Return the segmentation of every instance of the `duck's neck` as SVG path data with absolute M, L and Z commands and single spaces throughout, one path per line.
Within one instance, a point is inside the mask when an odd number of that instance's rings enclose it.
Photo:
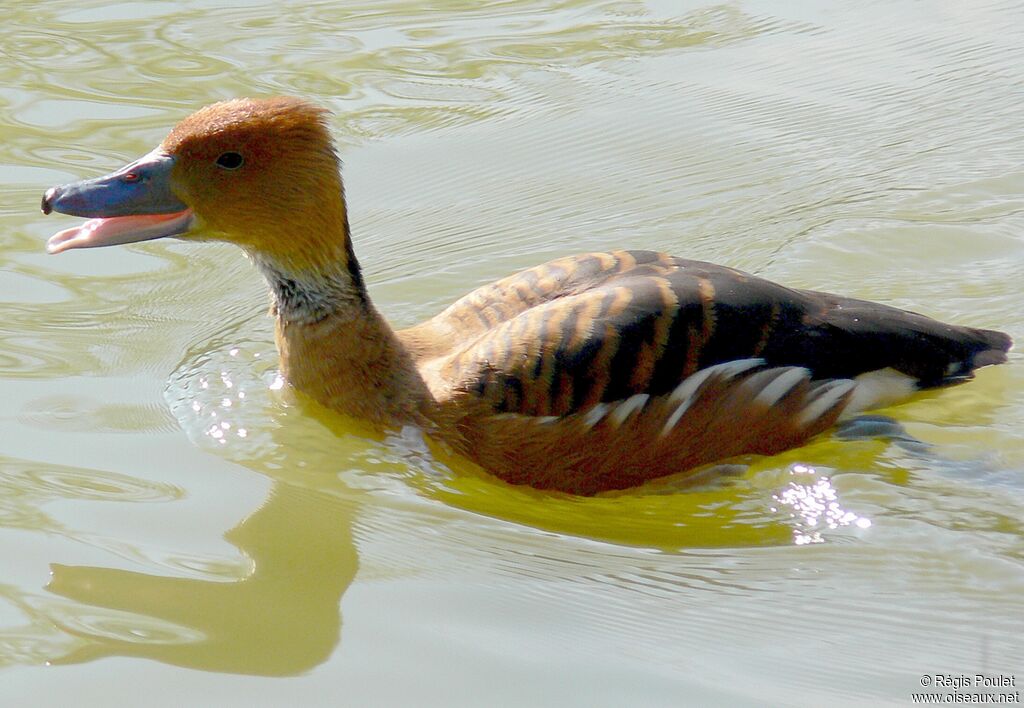
M 297 267 L 291 264 L 286 265 L 264 255 L 253 254 L 251 258 L 267 281 L 271 296 L 271 313 L 282 323 L 293 325 L 310 325 L 338 315 L 354 318 L 362 316 L 364 312 L 373 310 L 366 292 L 358 264 L 353 257 L 348 263 L 326 263 L 313 266 Z
M 337 259 L 311 268 L 296 269 L 256 254 L 253 259 L 267 280 L 272 294 L 271 312 L 276 316 L 276 336 L 283 374 L 293 387 L 334 410 L 379 424 L 392 425 L 419 421 L 428 394 L 411 357 L 401 344 L 392 329 L 370 302 L 357 263 L 346 240 L 346 252 Z

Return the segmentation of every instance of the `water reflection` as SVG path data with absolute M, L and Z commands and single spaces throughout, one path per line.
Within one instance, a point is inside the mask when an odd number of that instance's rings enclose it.
M 246 577 L 229 582 L 169 577 L 102 567 L 53 565 L 48 591 L 83 604 L 64 608 L 64 616 L 53 618 L 63 631 L 80 641 L 70 652 L 50 659 L 53 664 L 77 663 L 115 655 L 148 658 L 171 664 L 210 671 L 267 675 L 291 675 L 306 672 L 325 660 L 339 643 L 341 627 L 340 600 L 358 570 L 358 558 L 352 538 L 353 504 L 328 493 L 278 481 L 262 507 L 224 535 L 253 565 Z M 116 614 L 98 614 L 94 608 L 108 608 Z
M 51 564 L 50 597 L 9 597 L 35 618 L 59 629 L 59 639 L 26 652 L 51 664 L 81 663 L 109 656 L 130 656 L 208 671 L 280 676 L 302 674 L 329 658 L 341 638 L 340 600 L 360 567 L 352 532 L 362 493 L 349 489 L 327 470 L 354 463 L 336 448 L 321 458 L 320 473 L 305 468 L 305 442 L 326 432 L 312 418 L 305 418 L 263 380 L 275 376 L 274 358 L 261 359 L 259 348 L 246 343 L 229 347 L 222 357 L 238 368 L 237 374 L 215 367 L 208 352 L 187 360 L 167 397 L 179 423 L 205 446 L 236 442 L 227 453 L 250 469 L 273 480 L 271 490 L 260 507 L 223 536 L 241 555 L 228 561 L 210 556 L 156 560 L 152 551 L 127 541 L 114 543 L 65 529 L 63 535 L 101 546 L 138 562 L 162 564 L 179 577 L 99 566 Z M 31 474 L 44 496 L 110 500 L 131 493 L 133 499 L 146 500 L 146 486 L 99 472 L 82 483 L 93 496 L 78 494 L 79 485 L 56 474 Z M 250 424 L 260 432 L 248 440 L 242 432 Z M 12 482 L 16 489 L 25 489 L 24 473 Z M 237 323 L 231 324 L 223 336 L 236 336 Z M 28 417 L 29 422 L 42 424 L 37 410 Z M 30 523 L 60 529 L 57 521 Z M 289 417 L 299 419 L 298 425 L 285 425 Z M 72 601 L 55 603 L 53 595 Z

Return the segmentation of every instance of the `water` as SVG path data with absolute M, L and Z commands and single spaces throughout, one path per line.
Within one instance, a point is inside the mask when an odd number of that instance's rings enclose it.
M 808 447 L 742 467 L 685 494 L 668 482 L 596 499 L 575 499 L 502 486 L 434 449 L 411 430 L 385 437 L 301 405 L 278 385 L 263 284 L 240 255 L 227 246 L 161 242 L 48 257 L 44 238 L 73 220 L 38 214 L 39 195 L 49 185 L 106 172 L 151 149 L 177 120 L 203 104 L 236 95 L 300 94 L 330 108 L 343 157 L 355 243 L 376 303 L 398 327 L 416 323 L 472 287 L 549 258 L 593 249 L 648 248 L 725 263 L 794 285 L 871 298 L 961 323 L 1002 329 L 1023 340 L 1024 216 L 1024 16 L 1020 2 L 840 4 L 552 1 L 313 3 L 116 3 L 55 0 L 35 6 L 8 3 L 0 30 L 0 213 L 3 226 L 0 339 L 0 699 L 13 705 L 205 704 L 416 705 L 848 705 L 908 703 L 923 674 L 1014 673 L 1024 658 L 1023 408 L 1020 356 L 969 383 L 888 411 L 918 443 L 826 437 Z

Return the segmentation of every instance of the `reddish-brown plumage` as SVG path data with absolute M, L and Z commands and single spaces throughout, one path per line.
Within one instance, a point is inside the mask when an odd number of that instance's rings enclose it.
M 812 385 L 802 370 L 800 381 L 782 399 L 769 405 L 756 400 L 761 388 L 752 371 L 736 378 L 710 377 L 669 434 L 663 434 L 663 428 L 677 406 L 667 395 L 654 398 L 618 423 L 613 416 L 626 402 L 609 407 L 599 421 L 590 422 L 586 411 L 550 420 L 512 414 L 488 415 L 487 411 L 469 412 L 455 423 L 458 434 L 446 436 L 459 452 L 479 461 L 508 482 L 584 495 L 635 486 L 650 479 L 747 454 L 774 454 L 800 445 L 833 425 L 850 395 L 846 392 L 807 425 L 801 425 L 798 418 L 820 387 Z M 794 371 L 791 367 L 760 371 L 771 376 Z
M 350 240 L 342 185 L 323 111 L 295 98 L 229 101 L 204 108 L 175 127 L 160 149 L 174 160 L 169 186 L 211 236 L 243 247 L 271 285 L 282 371 L 295 388 L 335 410 L 385 426 L 416 424 L 507 482 L 586 495 L 627 486 L 744 454 L 771 454 L 799 445 L 830 427 L 857 397 L 853 376 L 890 368 L 925 388 L 968 379 L 976 367 L 1003 361 L 1011 341 L 1003 333 L 946 325 L 914 313 L 823 293 L 793 290 L 729 268 L 643 251 L 586 254 L 552 261 L 473 291 L 427 322 L 394 332 L 369 301 Z M 67 186 L 49 191 L 43 202 L 47 210 L 72 190 Z

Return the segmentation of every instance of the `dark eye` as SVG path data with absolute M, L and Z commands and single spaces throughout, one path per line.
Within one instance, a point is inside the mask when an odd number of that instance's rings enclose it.
M 216 164 L 225 169 L 232 170 L 240 168 L 244 161 L 242 155 L 236 152 L 225 152 L 216 159 Z

